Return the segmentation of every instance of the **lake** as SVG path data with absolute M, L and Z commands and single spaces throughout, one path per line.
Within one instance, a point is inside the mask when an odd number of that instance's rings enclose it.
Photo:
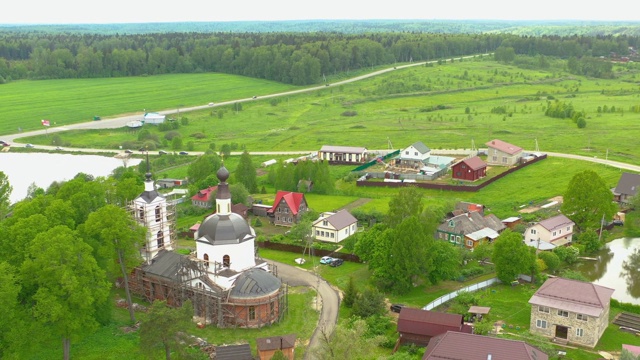
M 53 181 L 65 181 L 71 179 L 80 172 L 96 176 L 109 176 L 116 167 L 124 166 L 123 159 L 94 155 L 83 155 L 36 153 L 18 153 L 0 152 L 0 170 L 6 174 L 13 189 L 10 199 L 12 204 L 26 198 L 28 187 L 33 183 L 46 190 Z M 137 166 L 142 160 L 140 159 L 128 159 L 126 166 Z
M 606 247 L 591 256 L 600 259 L 597 261 L 583 261 L 575 268 L 596 284 L 615 289 L 613 298 L 622 302 L 640 304 L 640 252 L 636 252 L 640 247 L 640 238 L 620 238 L 607 243 Z

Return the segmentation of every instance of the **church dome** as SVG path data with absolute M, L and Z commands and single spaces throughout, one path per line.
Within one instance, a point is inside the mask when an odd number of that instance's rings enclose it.
M 262 269 L 254 268 L 244 272 L 237 278 L 231 291 L 230 296 L 236 299 L 243 298 L 256 298 L 272 294 L 280 289 L 281 284 L 281 280 L 272 274 Z
M 239 243 L 243 241 L 247 235 L 254 235 L 247 221 L 241 216 L 235 213 L 231 213 L 227 215 L 214 214 L 205 219 L 198 230 L 198 238 L 206 238 L 209 243 L 214 244 L 222 244 Z
M 217 177 L 220 181 L 221 182 L 226 182 L 230 175 L 229 171 L 223 166 L 217 171 Z

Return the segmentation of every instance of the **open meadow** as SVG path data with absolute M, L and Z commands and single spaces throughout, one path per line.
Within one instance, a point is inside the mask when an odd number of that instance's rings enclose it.
M 185 145 L 190 142 L 193 149 L 203 151 L 211 144 L 236 143 L 250 151 L 316 151 L 324 144 L 362 146 L 372 149 L 403 148 L 418 140 L 435 149 L 483 147 L 487 141 L 497 138 L 534 151 L 537 141 L 540 150 L 603 157 L 630 163 L 640 163 L 640 152 L 635 145 L 640 125 L 640 114 L 630 110 L 633 105 L 640 105 L 640 94 L 636 78 L 639 70 L 632 65 L 615 67 L 617 79 L 595 79 L 571 75 L 562 71 L 560 66 L 545 71 L 524 69 L 486 59 L 477 59 L 439 65 L 410 67 L 349 84 L 330 86 L 314 92 L 246 102 L 236 109 L 233 105 L 181 114 L 188 119 L 188 125 L 179 127 Z M 125 142 L 138 141 L 136 133 L 116 129 L 66 132 L 60 136 L 68 147 L 88 147 L 113 148 Z M 557 100 L 571 104 L 575 110 L 586 112 L 587 127 L 579 130 L 572 120 L 547 117 L 543 114 L 548 104 Z M 226 96 L 282 90 L 286 86 L 266 83 L 259 89 L 253 87 L 250 79 L 236 78 L 215 88 Z M 162 140 L 164 135 L 156 127 L 148 126 L 148 130 L 159 138 L 158 147 L 170 148 L 171 143 Z M 51 137 L 24 138 L 25 142 L 48 144 Z M 190 75 L 174 75 L 186 86 Z M 227 92 L 244 83 L 245 92 Z M 140 110 L 134 107 L 121 112 Z

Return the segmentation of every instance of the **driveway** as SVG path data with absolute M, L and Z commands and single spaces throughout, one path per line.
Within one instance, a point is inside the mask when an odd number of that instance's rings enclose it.
M 277 267 L 278 276 L 280 277 L 291 286 L 309 286 L 315 288 L 321 299 L 321 311 L 318 323 L 305 353 L 304 359 L 313 360 L 317 359 L 310 350 L 320 345 L 321 331 L 323 330 L 330 335 L 333 331 L 337 322 L 340 299 L 338 292 L 333 288 L 322 278 L 313 273 L 294 266 L 278 262 L 267 260 L 268 263 Z

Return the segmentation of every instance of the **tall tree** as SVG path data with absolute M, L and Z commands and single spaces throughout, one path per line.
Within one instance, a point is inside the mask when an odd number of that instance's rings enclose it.
M 419 216 L 422 212 L 424 208 L 422 203 L 423 193 L 416 187 L 402 187 L 397 195 L 390 200 L 387 221 L 390 227 L 394 227 L 400 224 L 405 219 L 411 216 Z
M 33 294 L 30 299 L 33 317 L 51 332 L 61 337 L 63 346 L 63 356 L 65 360 L 70 359 L 70 345 L 72 339 L 84 335 L 96 328 L 98 324 L 94 316 L 96 303 L 103 302 L 109 294 L 109 284 L 106 280 L 104 271 L 100 269 L 91 253 L 91 247 L 82 241 L 75 232 L 64 226 L 56 226 L 36 236 L 29 249 L 29 257 L 22 265 L 22 282 Z
M 208 154 L 200 156 L 193 162 L 189 166 L 187 172 L 189 180 L 189 183 L 193 184 L 197 183 L 202 180 L 206 179 L 209 175 L 214 174 L 220 168 L 221 164 L 220 158 L 216 155 Z
M 157 350 L 162 349 L 167 360 L 171 360 L 171 354 L 172 350 L 179 350 L 180 344 L 184 342 L 179 335 L 188 328 L 193 314 L 193 307 L 189 299 L 180 308 L 172 308 L 167 305 L 165 301 L 154 301 L 146 315 L 141 321 L 140 330 L 140 345 L 143 352 L 149 359 L 157 359 Z
M 616 206 L 612 201 L 612 195 L 609 188 L 601 177 L 595 172 L 591 170 L 586 170 L 573 176 L 564 195 L 561 211 L 573 220 L 580 229 L 595 229 L 599 227 L 602 219 L 606 221 L 612 218 L 616 211 Z
M 495 265 L 497 277 L 504 283 L 508 283 L 516 279 L 519 274 L 530 273 L 535 264 L 535 255 L 531 253 L 528 246 L 523 243 L 521 234 L 506 229 L 495 241 L 493 247 L 493 255 L 492 259 Z
M 7 176 L 0 170 L 0 219 L 3 219 L 7 213 L 10 203 L 10 196 L 12 191 L 12 187 L 9 182 Z
M 145 229 L 137 224 L 126 210 L 114 205 L 106 205 L 90 215 L 85 223 L 80 226 L 78 230 L 93 249 L 96 258 L 100 259 L 99 263 L 106 272 L 111 281 L 121 276 L 123 280 L 131 322 L 136 322 L 128 281 L 128 275 L 133 268 L 141 263 L 139 250 L 145 240 Z
M 317 348 L 313 348 L 312 351 L 318 358 L 329 360 L 356 359 L 368 359 L 377 357 L 373 352 L 385 338 L 381 336 L 367 337 L 366 335 L 368 328 L 366 321 L 362 319 L 357 319 L 352 323 L 350 327 L 346 326 L 336 327 L 332 335 L 323 328 L 320 329 L 320 344 Z
M 251 160 L 249 153 L 245 150 L 240 157 L 238 165 L 235 172 L 235 178 L 238 182 L 243 184 L 250 193 L 254 194 L 258 192 L 257 177 L 256 170 Z

